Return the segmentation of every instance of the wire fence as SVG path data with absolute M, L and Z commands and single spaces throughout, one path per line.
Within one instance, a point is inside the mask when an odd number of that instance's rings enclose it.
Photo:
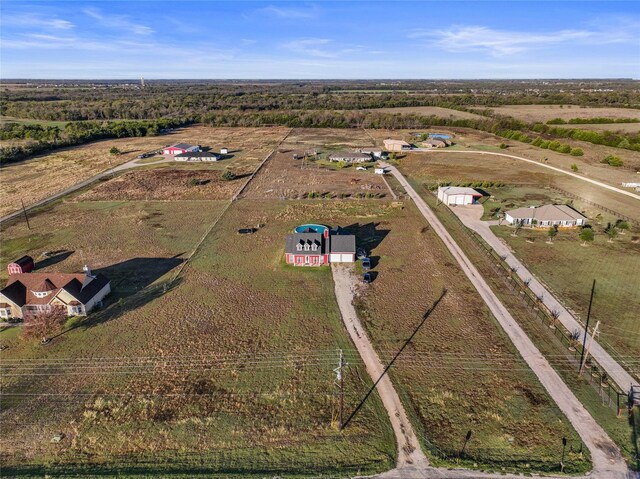
M 446 214 L 458 224 L 459 228 L 477 249 L 488 259 L 488 263 L 496 274 L 503 279 L 510 292 L 520 298 L 523 304 L 535 318 L 548 327 L 567 350 L 574 359 L 577 373 L 582 352 L 582 346 L 566 328 L 558 321 L 556 312 L 550 310 L 534 292 L 529 289 L 527 282 L 522 280 L 496 251 L 488 245 L 476 234 L 467 228 L 453 211 L 444 204 L 434 204 L 434 198 L 428 196 L 427 201 L 439 211 Z M 582 377 L 598 392 L 604 403 L 610 406 L 620 417 L 623 410 L 628 407 L 628 393 L 610 380 L 604 369 L 593 357 L 589 356 L 586 363 L 586 373 Z

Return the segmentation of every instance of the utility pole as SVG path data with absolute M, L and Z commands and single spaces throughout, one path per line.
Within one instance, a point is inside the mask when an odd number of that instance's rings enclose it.
M 586 343 L 588 332 L 589 323 L 592 306 L 595 289 L 596 280 L 594 279 L 593 281 L 589 304 L 584 336 L 579 369 L 579 374 L 581 374 L 583 361 L 584 361 Z
M 582 372 L 590 351 L 594 338 L 597 333 L 599 327 L 600 321 L 597 321 L 596 326 L 595 326 L 591 336 L 588 344 L 586 348 L 586 352 L 584 356 L 584 360 L 580 368 L 579 374 L 583 373 Z
M 30 226 L 29 220 L 25 206 L 23 201 L 21 198 L 21 202 L 24 216 L 29 230 L 31 229 Z
M 336 374 L 336 383 L 339 389 L 339 428 L 342 428 L 344 413 L 344 377 L 342 369 L 346 366 L 342 349 L 339 349 L 339 358 L 338 367 L 334 371 Z

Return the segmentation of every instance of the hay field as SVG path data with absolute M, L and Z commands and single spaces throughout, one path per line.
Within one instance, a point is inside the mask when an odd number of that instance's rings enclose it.
M 18 338 L 15 327 L 0 333 L 3 350 L 3 409 L 0 413 L 3 473 L 11 475 L 80 474 L 143 476 L 238 477 L 290 474 L 343 474 L 372 473 L 392 468 L 395 448 L 385 412 L 374 396 L 347 431 L 340 433 L 335 428 L 338 401 L 334 382 L 338 348 L 344 348 L 350 365 L 345 377 L 347 408 L 353 409 L 368 387 L 367 376 L 343 330 L 328 269 L 295 269 L 282 264 L 284 234 L 311 216 L 331 224 L 346 224 L 359 216 L 348 203 L 327 208 L 324 202 L 313 209 L 288 202 L 242 201 L 234 204 L 200 248 L 176 283 L 161 288 L 226 202 L 207 201 L 119 202 L 87 201 L 61 204 L 34 217 L 34 231 L 30 234 L 19 223 L 2 232 L 12 256 L 57 248 L 74 250 L 73 255 L 49 269 L 74 270 L 86 260 L 114 279 L 114 292 L 105 308 L 71 325 L 76 326 L 44 348 Z M 237 235 L 239 227 L 266 225 L 253 235 Z M 49 441 L 59 431 L 66 435 L 58 445 Z
M 503 106 L 491 107 L 494 112 L 502 115 L 511 116 L 517 119 L 529 122 L 546 122 L 552 119 L 559 118 L 563 119 L 567 121 L 573 118 L 594 118 L 598 117 L 607 118 L 640 118 L 640 109 L 633 109 L 610 107 L 583 107 L 575 105 L 507 105 Z
M 99 141 L 75 147 L 61 149 L 29 160 L 4 165 L 0 171 L 0 185 L 5 193 L 0 204 L 0 216 L 18 210 L 21 198 L 27 206 L 106 170 L 131 160 L 141 153 L 159 149 L 167 145 L 178 142 L 187 142 L 209 147 L 216 151 L 223 147 L 229 147 L 232 157 L 224 163 L 232 167 L 236 167 L 244 172 L 251 172 L 286 133 L 289 129 L 281 128 L 215 128 L 198 125 L 173 131 L 169 134 L 155 137 L 127 138 Z M 108 153 L 110 148 L 116 146 L 123 154 L 115 156 Z

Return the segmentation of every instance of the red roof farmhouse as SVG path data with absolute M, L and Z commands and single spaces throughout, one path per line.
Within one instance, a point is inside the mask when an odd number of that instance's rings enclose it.
M 68 316 L 84 316 L 99 303 L 110 291 L 110 280 L 101 274 L 94 275 L 89 267 L 85 266 L 83 273 L 75 274 L 53 273 L 20 273 L 11 275 L 4 289 L 0 290 L 0 319 L 17 318 L 23 318 L 26 313 L 37 314 L 41 312 L 47 312 L 56 307 L 64 308 Z
M 174 155 L 181 154 L 189 152 L 197 152 L 201 151 L 201 150 L 199 145 L 193 145 L 185 143 L 179 143 L 163 148 L 162 155 Z
M 318 266 L 336 262 L 354 262 L 356 250 L 355 241 L 355 235 L 342 234 L 338 231 L 331 232 L 327 226 L 315 224 L 305 224 L 295 228 L 294 233 L 287 236 L 285 246 L 285 257 L 287 264 L 292 264 L 298 266 Z

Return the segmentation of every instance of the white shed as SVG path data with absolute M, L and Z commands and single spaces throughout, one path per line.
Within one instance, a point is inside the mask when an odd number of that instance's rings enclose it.
M 385 168 L 375 168 L 374 172 L 375 174 L 384 175 L 386 172 Z
M 466 187 L 461 187 L 447 186 L 445 187 L 439 187 L 437 196 L 439 200 L 448 205 L 468 205 L 476 203 L 478 199 L 482 197 L 482 194 L 472 188 Z

